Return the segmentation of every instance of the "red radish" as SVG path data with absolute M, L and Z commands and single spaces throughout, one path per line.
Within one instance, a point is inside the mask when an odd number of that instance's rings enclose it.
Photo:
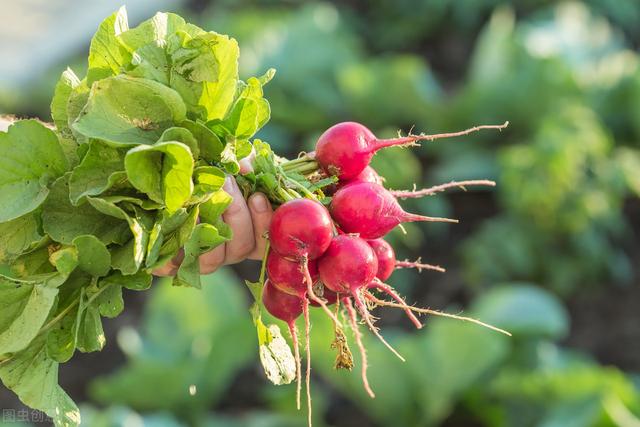
M 396 258 L 394 250 L 389 243 L 382 239 L 367 240 L 367 242 L 373 249 L 378 262 L 378 268 L 376 277 L 382 281 L 386 281 L 391 275 L 395 269 L 396 263 Z
M 376 255 L 378 262 L 378 270 L 376 277 L 383 282 L 387 280 L 392 274 L 395 269 L 408 268 L 415 268 L 421 271 L 424 269 L 434 270 L 442 272 L 445 272 L 445 269 L 439 266 L 435 265 L 421 263 L 419 257 L 417 261 L 413 262 L 407 260 L 403 261 L 397 261 L 395 252 L 391 245 L 380 237 L 379 239 L 367 240 L 368 244 L 372 247 Z
M 374 279 L 377 271 L 377 260 L 373 250 L 364 239 L 352 235 L 340 235 L 333 238 L 329 247 L 323 256 L 318 262 L 318 268 L 321 280 L 327 288 L 337 293 L 352 294 L 365 287 Z
M 309 199 L 296 199 L 287 202 L 280 206 L 274 213 L 269 230 L 270 245 L 282 256 L 298 260 L 302 258 L 315 259 L 322 255 L 330 244 L 333 232 L 333 226 L 330 214 L 320 203 Z
M 455 223 L 459 221 L 451 219 L 423 216 L 406 212 L 401 207 L 391 193 L 378 184 L 364 182 L 346 186 L 337 191 L 333 197 L 330 205 L 331 215 L 344 233 L 355 233 L 366 239 L 374 239 L 382 237 L 398 225 L 405 222 L 425 221 L 436 222 L 451 222 Z
M 350 185 L 351 184 L 361 182 L 370 182 L 378 184 L 383 186 L 384 180 L 371 166 L 367 166 L 355 177 L 349 180 L 342 182 L 342 186 Z
M 333 222 L 327 209 L 319 202 L 308 199 L 297 199 L 286 202 L 275 211 L 270 224 L 269 233 L 270 243 L 275 251 L 282 256 L 299 262 L 307 287 L 307 296 L 320 305 L 325 312 L 337 325 L 341 323 L 321 299 L 317 297 L 313 291 L 313 280 L 308 269 L 308 261 L 316 259 L 323 254 L 331 242 L 333 231 Z
M 300 409 L 301 373 L 301 366 L 298 336 L 295 321 L 303 312 L 305 306 L 308 306 L 308 302 L 304 299 L 283 292 L 278 289 L 267 279 L 263 289 L 262 300 L 265 307 L 270 314 L 279 319 L 287 323 L 293 343 L 296 363 L 297 385 L 297 408 Z M 306 332 L 308 338 L 308 325 L 306 325 Z
M 403 199 L 412 198 L 417 198 L 438 193 L 448 189 L 457 187 L 466 191 L 466 186 L 477 185 L 481 185 L 494 187 L 496 183 L 490 180 L 469 180 L 467 181 L 451 181 L 451 182 L 420 190 L 389 190 L 394 197 Z
M 353 235 L 339 235 L 334 237 L 329 247 L 323 256 L 318 262 L 318 268 L 322 282 L 331 290 L 338 293 L 350 295 L 353 299 L 364 320 L 375 335 L 395 354 L 404 361 L 403 357 L 396 352 L 379 333 L 373 322 L 366 306 L 363 300 L 362 293 L 375 278 L 377 271 L 377 260 L 373 250 L 364 239 Z
M 299 261 L 292 261 L 283 257 L 274 251 L 270 251 L 267 260 L 266 269 L 270 282 L 280 290 L 289 294 L 298 296 L 300 298 L 305 298 L 307 293 L 306 277 L 303 267 Z M 317 281 L 319 277 L 317 267 L 317 263 L 314 259 L 307 262 L 307 267 L 313 283 Z
M 429 140 L 465 135 L 481 129 L 502 129 L 507 126 L 508 122 L 499 126 L 479 126 L 459 132 L 431 135 L 412 135 L 390 139 L 379 139 L 367 128 L 363 125 L 355 122 L 343 122 L 332 126 L 321 135 L 316 145 L 315 156 L 321 167 L 330 174 L 338 177 L 342 180 L 348 180 L 357 176 L 370 162 L 375 152 L 385 147 L 413 145 L 418 141 Z

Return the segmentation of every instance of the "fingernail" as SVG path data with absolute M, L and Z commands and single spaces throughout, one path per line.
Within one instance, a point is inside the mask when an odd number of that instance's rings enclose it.
M 268 203 L 265 196 L 261 194 L 256 194 L 254 195 L 253 195 L 250 202 L 253 210 L 259 213 L 267 212 L 268 208 Z

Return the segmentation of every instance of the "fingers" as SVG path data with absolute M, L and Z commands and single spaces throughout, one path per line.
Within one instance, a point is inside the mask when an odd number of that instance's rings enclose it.
M 249 259 L 260 260 L 264 255 L 267 240 L 266 236 L 273 213 L 272 208 L 267 198 L 262 193 L 255 193 L 250 197 L 248 202 L 253 224 L 255 246 L 253 251 L 248 256 Z
M 221 245 L 208 252 L 205 253 L 200 256 L 199 259 L 200 274 L 210 274 L 214 272 L 225 263 L 226 244 L 221 244 Z
M 223 214 L 222 219 L 229 226 L 233 232 L 233 239 L 226 243 L 225 264 L 233 264 L 244 260 L 254 249 L 255 243 L 253 227 L 251 215 L 243 196 L 237 185 L 236 181 L 232 178 L 228 178 L 224 185 L 224 189 L 232 196 L 233 200 L 231 204 Z
M 267 198 L 262 193 L 257 193 L 251 196 L 247 204 L 234 179 L 230 177 L 225 181 L 224 188 L 232 197 L 233 201 L 223 214 L 222 219 L 233 230 L 233 239 L 200 256 L 199 261 L 201 275 L 212 273 L 225 264 L 233 264 L 248 258 L 256 260 L 263 259 L 266 243 L 266 236 L 273 213 L 271 205 Z M 164 266 L 152 271 L 155 276 L 174 276 L 184 258 L 184 253 L 182 249 L 178 255 Z

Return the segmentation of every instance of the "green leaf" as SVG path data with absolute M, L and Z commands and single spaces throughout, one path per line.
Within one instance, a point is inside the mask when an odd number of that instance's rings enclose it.
M 89 85 L 96 81 L 110 76 L 119 74 L 127 59 L 125 56 L 118 40 L 118 36 L 122 33 L 128 30 L 128 23 L 126 10 L 123 5 L 119 10 L 104 20 L 100 25 L 97 31 L 91 41 L 89 52 L 88 64 L 87 81 Z
M 97 351 L 101 351 L 106 342 L 99 309 L 97 305 L 93 303 L 92 299 L 86 294 L 85 289 L 81 290 L 80 302 L 78 312 L 77 348 L 81 351 L 87 353 Z
M 215 224 L 223 213 L 232 202 L 233 198 L 224 190 L 221 189 L 213 194 L 213 196 L 206 201 L 200 204 L 200 216 L 203 221 L 211 224 Z
M 33 211 L 41 205 L 47 197 L 49 190 L 48 186 L 57 178 L 63 175 L 69 166 L 61 146 L 55 133 L 34 119 L 15 122 L 10 126 L 7 132 L 0 132 L 0 151 L 2 155 L 0 159 L 0 223 L 14 219 Z
M 79 83 L 72 87 L 67 104 L 67 112 L 68 126 L 75 138 L 81 143 L 87 142 L 87 138 L 83 135 L 75 130 L 72 125 L 81 114 L 88 100 L 90 92 L 90 88 L 87 84 L 86 79 L 82 79 Z
M 205 223 L 197 224 L 189 239 L 184 246 L 184 251 L 185 255 L 174 281 L 174 285 L 201 288 L 199 265 L 199 256 L 212 250 L 221 244 L 231 239 L 232 235 L 231 229 L 220 220 L 215 226 L 211 224 Z
M 152 283 L 152 276 L 148 273 L 144 271 L 140 271 L 135 274 L 126 276 L 120 272 L 114 271 L 109 275 L 100 280 L 100 287 L 109 286 L 119 286 L 136 291 L 141 291 L 149 289 Z
M 73 206 L 69 199 L 69 186 L 68 182 L 69 174 L 57 180 L 52 187 L 49 196 L 44 204 L 42 217 L 44 231 L 54 240 L 64 244 L 71 245 L 76 237 L 83 235 L 93 235 L 106 244 L 120 242 L 127 229 L 127 224 L 110 216 L 105 215 L 86 203 L 79 206 Z
M 78 255 L 78 250 L 74 247 L 65 247 L 54 252 L 49 256 L 49 260 L 59 273 L 67 277 L 72 273 L 79 264 Z
M 211 121 L 206 124 L 218 134 L 229 134 L 234 136 L 238 139 L 249 139 L 261 128 L 267 123 L 270 117 L 270 106 L 267 100 L 263 98 L 263 94 L 262 85 L 259 79 L 251 77 L 244 86 L 228 117 L 221 121 Z
M 87 103 L 81 114 L 71 127 L 86 137 L 102 139 L 116 145 L 154 144 L 165 130 L 184 120 L 186 116 L 186 108 L 179 94 L 166 86 L 151 80 L 120 75 L 97 81 L 92 85 Z
M 4 223 L 0 223 L 0 263 L 6 263 L 12 261 L 42 239 L 39 229 L 39 219 L 37 213 L 31 213 Z
M 193 191 L 193 183 L 191 178 L 194 166 L 193 158 L 188 146 L 177 142 L 162 142 L 152 146 L 141 146 L 131 149 L 125 157 L 125 166 L 130 183 L 140 191 L 145 193 L 154 201 L 165 204 L 170 213 L 182 207 L 190 197 Z
M 224 147 L 219 137 L 202 123 L 186 120 L 179 125 L 189 130 L 199 143 L 199 148 L 200 156 L 205 160 L 211 163 L 218 162 L 220 159 L 221 153 Z
M 35 341 L 24 350 L 16 354 L 7 362 L 0 365 L 0 378 L 6 387 L 13 391 L 26 406 L 43 411 L 52 418 L 56 427 L 75 427 L 80 425 L 80 414 L 78 408 L 70 398 L 61 388 L 58 384 L 58 363 L 48 357 L 45 338 L 41 338 Z
M 132 217 L 122 209 L 113 203 L 101 198 L 87 198 L 89 204 L 102 213 L 108 215 L 127 221 L 130 230 L 133 235 L 133 238 L 121 246 L 113 249 L 111 253 L 111 263 L 112 267 L 127 275 L 135 274 L 143 263 L 146 250 L 148 243 L 149 233 L 148 228 L 150 224 L 145 224 L 147 218 Z
M 90 235 L 84 235 L 74 238 L 73 243 L 77 250 L 78 262 L 78 266 L 83 270 L 95 277 L 99 277 L 107 275 L 110 270 L 111 260 L 111 256 L 109 251 L 105 245 L 98 239 L 94 236 Z
M 122 286 L 111 282 L 102 282 L 104 289 L 95 300 L 95 302 L 98 306 L 99 313 L 103 316 L 109 318 L 117 317 L 124 309 L 124 303 L 122 293 Z
M 190 200 L 189 204 L 201 203 L 213 196 L 213 194 L 221 190 L 226 178 L 224 171 L 219 168 L 211 166 L 199 166 L 194 171 L 194 177 L 195 185 L 193 195 Z
M 80 81 L 73 71 L 68 67 L 62 74 L 55 88 L 54 95 L 51 104 L 51 113 L 53 121 L 61 137 L 71 139 L 73 136 L 69 127 L 69 117 L 67 109 L 68 105 L 73 89 L 79 85 Z
M 81 162 L 72 172 L 69 179 L 69 185 L 70 197 L 73 204 L 77 205 L 84 196 L 95 196 L 101 194 L 113 186 L 118 182 L 126 180 L 126 175 L 124 171 L 124 154 L 117 149 L 109 146 L 98 140 L 92 140 L 89 145 L 89 148 Z
M 70 360 L 75 352 L 77 341 L 77 327 L 78 307 L 74 306 L 61 320 L 56 323 L 46 335 L 47 355 L 58 363 L 64 363 Z
M 146 266 L 151 267 L 155 265 L 158 260 L 165 239 L 171 235 L 175 231 L 188 219 L 189 215 L 186 209 L 182 208 L 171 214 L 165 210 L 161 212 L 160 219 L 156 221 L 150 234 L 147 251 Z
M 178 15 L 172 13 L 158 12 L 152 18 L 140 23 L 137 27 L 121 33 L 118 38 L 132 53 L 142 47 L 151 44 L 159 46 L 164 46 L 168 36 L 182 29 L 186 26 L 195 27 L 185 23 L 184 19 Z
M 198 111 L 204 107 L 205 113 L 203 119 L 208 120 L 221 120 L 227 115 L 235 97 L 238 75 L 238 65 L 239 49 L 236 40 L 223 35 L 210 32 L 196 35 L 193 39 L 183 34 L 184 40 L 179 47 L 172 49 L 171 56 L 172 67 L 171 72 L 172 87 L 179 92 L 192 111 Z
M 200 154 L 199 153 L 200 149 L 197 141 L 189 130 L 183 127 L 173 127 L 166 130 L 165 131 L 158 142 L 173 141 L 182 143 L 188 146 L 192 154 L 194 159 L 198 159 Z
M 568 314 L 556 297 L 541 288 L 523 284 L 510 284 L 509 286 L 497 287 L 482 295 L 474 304 L 474 315 L 486 322 L 496 325 L 509 331 L 516 337 L 523 336 L 541 336 L 558 339 L 568 334 L 569 324 Z
M 47 318 L 58 293 L 58 289 L 45 287 L 39 284 L 20 283 L 0 278 L 0 354 L 14 353 L 22 350 L 34 339 Z

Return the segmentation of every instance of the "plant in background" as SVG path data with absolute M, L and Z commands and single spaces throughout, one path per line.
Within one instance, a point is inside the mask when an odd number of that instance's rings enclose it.
M 593 285 L 606 278 L 624 281 L 630 278 L 630 266 L 628 256 L 619 249 L 628 226 L 622 215 L 622 207 L 625 197 L 634 192 L 625 177 L 632 157 L 621 156 L 611 145 L 611 140 L 591 111 L 569 105 L 562 114 L 545 118 L 531 144 L 515 145 L 504 150 L 499 160 L 502 172 L 500 179 L 500 197 L 505 213 L 491 220 L 465 244 L 464 252 L 467 271 L 471 282 L 488 284 L 513 278 L 534 281 L 550 287 L 564 296 L 587 284 Z

